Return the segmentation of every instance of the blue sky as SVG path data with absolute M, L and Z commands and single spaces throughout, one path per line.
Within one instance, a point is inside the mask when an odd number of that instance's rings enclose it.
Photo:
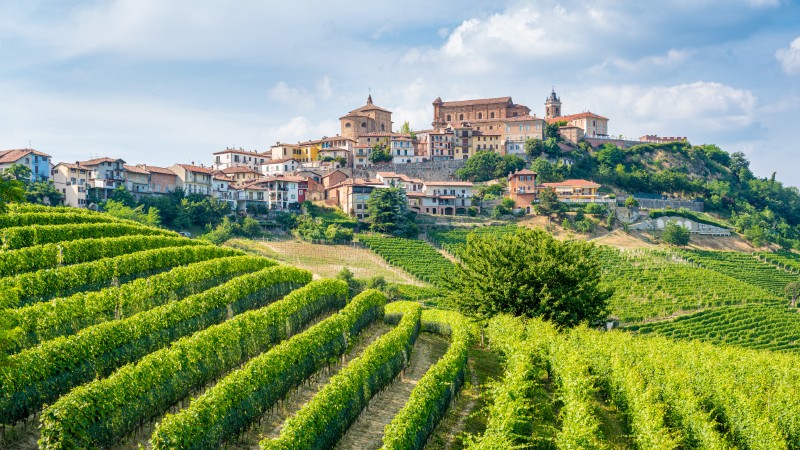
M 100 155 L 121 157 L 130 163 L 168 164 L 192 161 L 210 163 L 212 152 L 232 146 L 263 151 L 276 142 L 317 138 L 339 132 L 338 117 L 364 103 L 369 87 L 376 104 L 393 111 L 397 126 L 407 119 L 417 129 L 430 127 L 433 100 L 439 95 L 446 100 L 509 95 L 541 116 L 552 85 L 561 97 L 565 114 L 590 110 L 610 118 L 609 133 L 629 137 L 651 134 L 688 136 L 692 143 L 715 143 L 729 151 L 745 151 L 757 176 L 768 176 L 776 170 L 780 181 L 800 186 L 800 163 L 796 134 L 800 121 L 800 2 L 788 0 L 536 1 L 481 2 L 477 1 L 335 2 L 214 2 L 198 0 L 34 1 L 0 1 L 0 149 L 28 146 L 53 154 L 56 161 L 70 161 Z

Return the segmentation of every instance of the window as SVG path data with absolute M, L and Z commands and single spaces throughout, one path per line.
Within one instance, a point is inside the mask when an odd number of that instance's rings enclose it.
M 349 128 L 351 127 L 351 123 L 350 122 L 346 122 L 348 123 L 345 123 L 345 128 Z
M 459 115 L 459 120 L 464 120 L 464 115 L 462 114 Z
M 449 114 L 447 115 L 446 116 L 446 121 L 449 121 L 447 122 L 451 121 L 451 115 Z
M 495 117 L 495 113 L 493 112 L 490 113 L 490 118 L 494 119 Z
M 366 122 L 362 122 L 361 126 L 362 128 L 366 128 Z
M 482 119 L 483 117 L 481 112 L 479 112 L 477 116 L 478 119 Z

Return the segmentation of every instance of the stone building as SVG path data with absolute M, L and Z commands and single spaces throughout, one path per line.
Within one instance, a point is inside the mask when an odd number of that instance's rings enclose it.
M 351 111 L 347 115 L 340 117 L 341 135 L 344 139 L 349 139 L 355 141 L 365 133 L 386 132 L 390 133 L 392 130 L 392 112 L 385 109 L 374 105 L 371 95 L 369 94 L 366 105 Z
M 443 102 L 439 97 L 433 102 L 434 112 L 432 125 L 434 129 L 440 131 L 452 125 L 468 122 L 479 131 L 498 131 L 506 118 L 528 115 L 531 110 L 527 106 L 513 103 L 512 97 L 503 97 Z

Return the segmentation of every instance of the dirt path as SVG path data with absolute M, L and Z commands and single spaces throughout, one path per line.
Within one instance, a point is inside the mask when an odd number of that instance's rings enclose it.
M 251 449 L 258 448 L 259 441 L 267 436 L 277 437 L 286 419 L 292 416 L 307 402 L 336 374 L 342 369 L 343 365 L 337 364 L 316 374 L 306 383 L 302 385 L 292 392 L 275 408 L 262 417 L 259 423 L 240 435 L 237 440 L 226 445 L 225 449 Z M 367 328 L 360 336 L 357 343 L 345 356 L 345 363 L 360 355 L 368 345 L 394 327 L 378 322 Z
M 360 450 L 377 449 L 381 447 L 384 428 L 406 403 L 410 396 L 411 392 L 425 372 L 443 356 L 450 344 L 447 339 L 428 333 L 421 333 L 417 339 L 408 365 L 404 374 L 399 377 L 382 392 L 375 396 L 366 408 L 366 412 L 354 423 L 340 441 L 336 448 L 340 450 Z

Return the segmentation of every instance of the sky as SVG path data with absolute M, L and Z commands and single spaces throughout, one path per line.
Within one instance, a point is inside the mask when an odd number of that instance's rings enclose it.
M 507 96 L 543 117 L 545 99 L 555 87 L 565 115 L 589 110 L 609 118 L 609 134 L 634 139 L 646 134 L 688 137 L 693 144 L 715 143 L 728 152 L 744 151 L 756 176 L 772 176 L 790 185 L 800 186 L 800 155 L 795 131 L 800 127 L 800 0 L 646 0 L 542 1 L 408 0 L 404 2 L 339 0 L 289 2 L 180 0 L 34 1 L 0 0 L 0 149 L 32 147 L 53 155 L 55 161 L 75 161 L 97 156 L 121 157 L 130 164 L 212 163 L 212 153 L 230 147 L 264 151 L 274 144 L 336 135 L 340 130 L 338 118 L 364 104 L 370 92 L 376 105 L 392 110 L 396 128 L 408 120 L 414 129 L 430 128 L 434 99 L 452 100 Z

